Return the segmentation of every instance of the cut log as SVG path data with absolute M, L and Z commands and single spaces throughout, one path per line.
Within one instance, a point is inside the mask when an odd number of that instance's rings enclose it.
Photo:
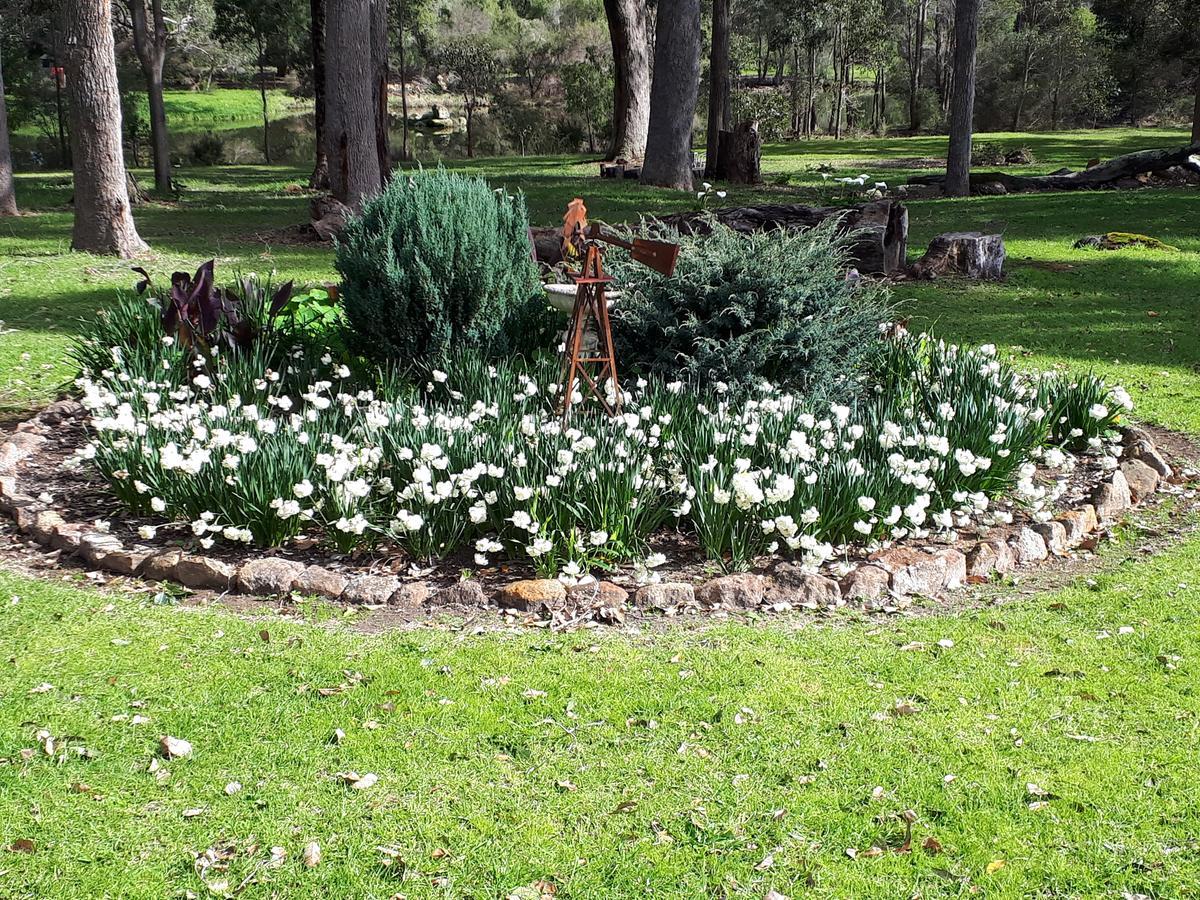
M 1109 187 L 1140 186 L 1147 182 L 1139 181 L 1135 184 L 1129 180 L 1151 173 L 1163 172 L 1176 166 L 1200 171 L 1200 144 L 1187 147 L 1139 151 L 1114 158 L 1079 171 L 1061 171 L 1046 175 L 1024 176 L 1002 172 L 970 173 L 970 185 L 973 193 L 982 193 L 989 190 L 985 185 L 1001 184 L 1008 192 L 1030 191 L 1096 189 Z M 908 178 L 908 184 L 942 186 L 945 175 L 919 175 Z
M 711 212 L 691 212 L 663 217 L 660 222 L 685 234 L 703 234 L 709 231 L 709 215 L 720 223 L 746 234 L 783 228 L 797 230 L 812 228 L 832 217 L 841 217 L 837 230 L 844 232 L 858 232 L 850 249 L 850 262 L 863 274 L 891 275 L 905 272 L 908 228 L 908 213 L 904 204 L 887 199 L 865 203 L 854 207 L 810 207 L 797 204 L 770 204 L 719 209 Z
M 721 131 L 719 135 L 715 177 L 736 184 L 758 184 L 762 182 L 760 169 L 761 149 L 761 140 L 756 121 L 744 121 L 731 131 Z
M 331 241 L 339 235 L 353 214 L 350 208 L 331 195 L 324 195 L 313 198 L 310 204 L 311 227 L 322 240 Z
M 939 235 L 932 240 L 925 255 L 911 266 L 908 274 L 915 279 L 931 279 L 944 275 L 957 275 L 978 279 L 999 279 L 1003 277 L 1003 265 L 1006 255 L 1002 237 L 998 234 L 985 235 L 978 232 L 953 232 Z

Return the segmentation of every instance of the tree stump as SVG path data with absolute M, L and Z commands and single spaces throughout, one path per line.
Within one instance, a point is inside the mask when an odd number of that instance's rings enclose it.
M 1002 236 L 998 234 L 985 235 L 978 232 L 953 232 L 939 235 L 934 238 L 924 256 L 910 267 L 909 276 L 915 279 L 932 279 L 942 275 L 957 275 L 977 279 L 999 279 L 1003 277 L 1003 264 L 1006 257 Z
M 352 215 L 350 208 L 331 195 L 323 195 L 312 199 L 310 203 L 311 225 L 313 229 L 322 240 L 330 241 L 339 236 Z
M 756 121 L 748 120 L 740 123 L 731 131 L 721 131 L 719 135 L 717 161 L 714 177 L 736 184 L 758 184 L 762 182 L 760 169 L 761 151 L 761 140 Z

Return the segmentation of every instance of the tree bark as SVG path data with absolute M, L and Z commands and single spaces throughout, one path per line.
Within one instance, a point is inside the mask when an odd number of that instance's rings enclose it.
M 701 35 L 701 0 L 659 0 L 655 40 L 654 72 L 650 100 L 650 118 L 645 158 L 641 174 L 641 183 L 691 191 L 693 184 L 692 159 L 692 134 L 700 71 Z
M 65 0 L 62 7 L 67 50 L 66 63 L 74 180 L 74 206 L 73 249 L 129 257 L 148 249 L 137 232 L 131 213 L 122 147 L 122 120 L 113 35 L 111 0 Z
M 710 77 L 706 148 L 706 163 L 705 174 L 710 177 L 717 177 L 720 133 L 732 128 L 730 60 L 731 0 L 713 0 L 711 45 L 709 67 Z
M 371 45 L 371 0 L 339 0 L 327 8 L 326 111 L 326 143 L 331 191 L 333 196 L 357 212 L 364 200 L 378 193 L 381 186 L 379 158 L 377 148 L 372 55 L 366 51 Z
M 381 186 L 387 182 L 391 172 L 389 99 L 388 24 L 388 0 L 370 0 L 371 14 L 370 34 L 371 38 L 372 94 L 374 113 L 374 131 Z
M 325 136 L 326 120 L 325 71 L 326 15 L 326 0 L 310 0 L 310 35 L 313 70 L 315 142 L 315 158 L 314 169 L 309 181 L 310 188 L 319 190 L 327 188 L 329 183 L 328 164 Z
M 263 129 L 263 147 L 265 163 L 269 165 L 272 161 L 270 148 L 269 125 L 269 110 L 267 90 L 265 76 L 265 48 L 263 38 L 260 34 L 257 40 L 258 62 L 258 69 Z
M 949 196 L 968 196 L 970 192 L 969 180 L 971 161 L 972 132 L 976 74 L 976 56 L 980 0 L 956 0 L 954 24 L 954 63 L 953 82 L 950 101 L 950 121 L 946 179 L 942 188 Z
M 609 28 L 614 62 L 614 95 L 613 140 L 607 156 L 609 160 L 624 159 L 632 161 L 640 160 L 645 155 L 650 114 L 651 82 L 648 5 L 640 0 L 603 0 Z
M 926 30 L 928 0 L 916 0 L 916 6 L 913 12 L 914 18 L 910 25 L 909 96 L 909 118 L 910 130 L 915 134 L 920 130 L 922 119 L 920 105 L 920 92 Z
M 1195 100 L 1191 136 L 1192 145 L 1200 145 L 1200 74 L 1198 74 L 1196 79 L 1195 88 Z
M 402 142 L 400 158 L 406 162 L 409 158 L 409 135 L 406 56 L 405 43 L 406 13 L 406 0 L 399 0 L 398 31 L 398 51 L 400 68 L 401 106 L 401 130 Z
M 1033 53 L 1031 46 L 1027 45 L 1023 58 L 1021 85 L 1011 124 L 1011 130 L 1015 132 L 1019 130 L 1020 123 L 1028 90 L 1028 85 L 1032 67 Z
M 161 192 L 170 192 L 172 185 L 169 142 L 164 99 L 163 72 L 167 50 L 168 34 L 161 0 L 151 0 L 151 17 L 147 17 L 146 0 L 129 0 L 129 6 L 135 51 L 146 79 L 149 110 L 153 161 L 156 189 Z
M 0 60 L 0 216 L 14 216 L 18 214 L 15 192 L 5 97 L 3 77 L 2 60 Z

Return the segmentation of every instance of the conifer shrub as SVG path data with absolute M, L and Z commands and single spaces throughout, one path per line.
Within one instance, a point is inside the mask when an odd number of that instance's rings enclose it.
M 532 351 L 543 336 L 545 312 L 530 249 L 527 214 L 523 197 L 492 189 L 482 178 L 439 170 L 396 175 L 381 194 L 365 203 L 361 214 L 350 221 L 338 242 L 335 265 L 342 278 L 340 295 L 349 327 L 351 348 L 371 357 L 404 363 L 437 363 L 455 351 L 470 347 L 491 354 Z
M 744 388 L 761 381 L 834 399 L 846 398 L 859 390 L 857 379 L 871 370 L 883 351 L 878 328 L 892 316 L 886 288 L 867 280 L 847 277 L 847 254 L 853 235 L 837 234 L 833 220 L 803 232 L 774 231 L 745 235 L 710 220 L 711 234 L 689 236 L 661 235 L 682 244 L 675 273 L 669 278 L 612 253 L 609 262 L 625 295 L 613 315 L 614 338 L 623 367 L 702 385 L 723 382 L 731 388 Z

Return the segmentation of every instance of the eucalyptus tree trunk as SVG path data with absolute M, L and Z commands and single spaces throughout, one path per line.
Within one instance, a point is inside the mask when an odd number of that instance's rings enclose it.
M 371 52 L 371 0 L 338 0 L 327 7 L 326 112 L 326 150 L 328 158 L 330 187 L 334 197 L 353 209 L 360 209 L 363 201 L 379 192 L 381 184 L 376 135 L 376 108 L 374 102 L 373 62 Z
M 3 77 L 2 60 L 0 60 L 0 216 L 14 216 L 18 214 L 16 201 L 8 126 Z
M 970 176 L 973 112 L 975 96 L 976 66 L 976 53 L 978 34 L 978 22 L 981 0 L 956 0 L 954 23 L 954 57 L 950 107 L 949 142 L 947 161 L 947 174 L 943 189 L 949 196 L 968 196 L 970 192 Z
M 730 57 L 731 0 L 713 0 L 711 45 L 709 68 L 710 73 L 706 149 L 706 175 L 713 177 L 717 174 L 721 131 L 729 131 L 732 127 Z
M 928 0 L 915 0 L 916 4 L 911 13 L 912 17 L 909 24 L 910 37 L 909 82 L 909 129 L 915 134 L 920 130 L 921 124 L 920 92 L 927 23 Z
M 161 192 L 170 192 L 172 185 L 169 140 L 164 98 L 163 73 L 167 51 L 168 33 L 161 0 L 151 0 L 150 18 L 147 17 L 146 0 L 129 0 L 134 47 L 146 80 L 149 110 L 153 163 L 156 189 Z
M 390 122 L 389 112 L 388 13 L 388 0 L 370 0 L 370 20 L 372 97 L 374 112 L 374 131 L 381 186 L 387 182 L 391 169 L 389 132 Z
M 126 171 L 122 151 L 122 120 L 112 25 L 111 0 L 64 0 L 62 8 L 66 49 L 67 94 L 69 99 L 74 183 L 74 220 L 72 249 L 128 257 L 149 249 L 137 233 L 131 212 Z
M 654 72 L 650 98 L 650 118 L 645 157 L 641 174 L 641 183 L 691 191 L 693 184 L 692 161 L 692 134 L 700 71 L 701 37 L 701 0 L 659 0 L 655 39 Z
M 309 181 L 310 188 L 319 190 L 327 188 L 329 183 L 328 162 L 325 140 L 326 114 L 325 81 L 326 0 L 310 0 L 310 37 L 313 71 L 315 141 L 315 156 L 314 169 Z
M 1200 145 L 1200 75 L 1198 73 L 1195 84 L 1195 100 L 1191 133 L 1191 140 L 1193 145 Z
M 636 160 L 645 156 L 650 114 L 651 79 L 648 5 L 640 0 L 604 0 L 604 7 L 610 33 L 614 64 L 614 93 L 613 138 L 606 158 Z

